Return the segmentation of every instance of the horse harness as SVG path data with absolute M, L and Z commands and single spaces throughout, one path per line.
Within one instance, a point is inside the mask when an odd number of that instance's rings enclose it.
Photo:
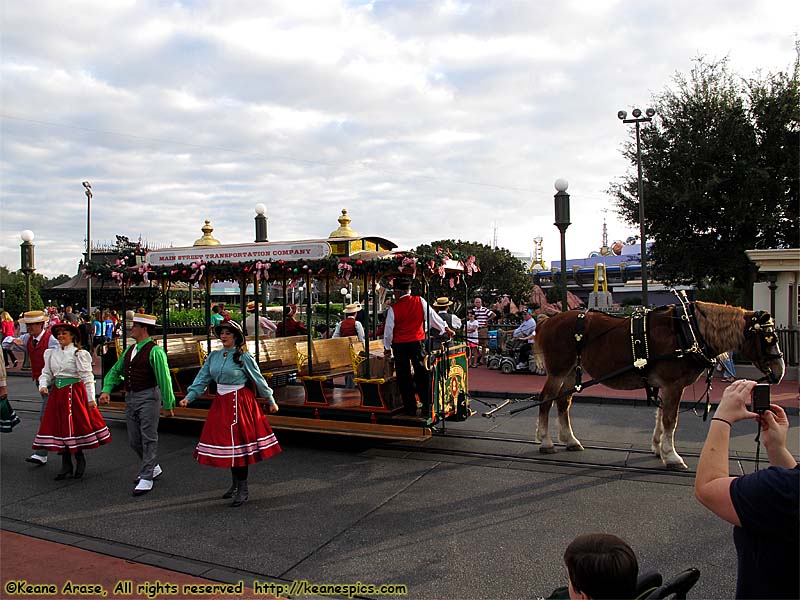
M 648 403 L 659 404 L 659 388 L 647 383 L 647 372 L 654 363 L 669 359 L 688 359 L 697 362 L 703 369 L 707 369 L 704 420 L 710 410 L 710 398 L 711 380 L 718 353 L 707 344 L 700 331 L 696 313 L 700 310 L 694 302 L 689 301 L 684 290 L 673 290 L 679 302 L 674 307 L 678 324 L 676 333 L 678 348 L 666 354 L 650 357 L 648 325 L 651 313 L 659 309 L 636 308 L 630 318 L 630 340 L 633 359 L 632 363 L 603 376 L 583 383 L 582 352 L 586 343 L 586 315 L 592 310 L 584 310 L 578 313 L 574 335 L 576 352 L 575 383 L 573 387 L 551 399 L 556 400 L 634 370 L 640 371 Z M 774 321 L 767 311 L 755 311 L 745 332 L 745 337 L 759 336 L 759 349 L 761 354 L 770 360 L 784 357 L 777 345 Z M 767 365 L 765 375 L 758 382 L 771 381 L 772 368 Z M 539 405 L 541 401 L 531 406 L 515 410 L 512 414 Z
M 714 353 L 710 350 L 702 335 L 697 321 L 695 304 L 687 300 L 685 292 L 675 293 L 680 303 L 674 307 L 677 312 L 678 326 L 677 336 L 678 348 L 670 353 L 656 356 L 650 356 L 648 327 L 651 313 L 655 310 L 643 307 L 637 308 L 630 317 L 630 340 L 633 360 L 631 364 L 606 375 L 583 384 L 582 377 L 581 355 L 585 344 L 585 328 L 587 311 L 583 311 L 577 315 L 575 336 L 576 344 L 576 378 L 574 388 L 568 393 L 579 392 L 588 387 L 608 380 L 633 370 L 638 370 L 641 374 L 648 401 L 658 402 L 658 388 L 647 383 L 646 373 L 651 365 L 662 360 L 688 358 L 699 362 L 703 368 L 712 368 L 715 364 Z

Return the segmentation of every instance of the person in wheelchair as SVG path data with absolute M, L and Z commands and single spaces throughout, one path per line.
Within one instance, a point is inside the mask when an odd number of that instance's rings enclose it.
M 531 309 L 526 309 L 523 313 L 523 322 L 513 331 L 513 339 L 523 341 L 519 348 L 519 358 L 516 367 L 519 370 L 528 368 L 532 347 L 534 342 L 536 327 L 536 322 L 533 317 Z
M 685 599 L 687 593 L 699 579 L 701 573 L 695 568 L 686 569 L 664 584 L 660 572 L 650 571 L 639 574 L 638 561 L 631 547 L 623 540 L 615 535 L 602 533 L 591 533 L 576 537 L 568 546 L 563 557 L 568 573 L 569 585 L 557 588 L 548 596 L 548 600 L 567 599 L 577 600 L 620 599 L 661 599 L 669 597 Z

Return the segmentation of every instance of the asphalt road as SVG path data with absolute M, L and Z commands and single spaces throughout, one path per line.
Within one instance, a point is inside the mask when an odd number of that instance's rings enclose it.
M 146 550 L 172 569 L 191 573 L 199 565 L 218 565 L 217 578 L 289 582 L 299 578 L 318 583 L 406 583 L 410 598 L 538 598 L 567 582 L 561 556 L 568 543 L 581 532 L 602 531 L 618 534 L 632 544 L 643 570 L 657 569 L 668 576 L 695 565 L 703 574 L 689 597 L 728 598 L 734 595 L 736 560 L 731 528 L 708 512 L 693 499 L 691 476 L 628 472 L 612 468 L 627 465 L 658 467 L 659 462 L 646 454 L 599 448 L 541 458 L 531 439 L 537 410 L 487 420 L 477 415 L 464 423 L 447 425 L 448 437 L 437 436 L 425 444 L 425 451 L 333 437 L 278 434 L 285 452 L 250 469 L 251 500 L 242 509 L 232 509 L 219 497 L 229 482 L 229 471 L 199 466 L 191 456 L 201 428 L 198 424 L 162 420 L 159 457 L 164 473 L 151 494 L 137 498 L 130 496 L 138 466 L 122 422 L 108 419 L 114 442 L 87 453 L 88 468 L 83 480 L 54 481 L 58 458 L 44 468 L 24 463 L 38 424 L 34 387 L 28 379 L 11 379 L 9 396 L 23 421 L 11 434 L 1 435 L 0 503 L 3 527 L 17 531 L 33 527 L 85 548 L 133 556 Z M 584 445 L 647 450 L 653 423 L 653 408 L 582 404 L 573 409 L 574 430 Z M 682 415 L 676 443 L 693 469 L 707 425 L 690 412 Z M 741 423 L 734 430 L 733 447 L 743 457 L 753 457 L 754 425 Z M 492 441 L 468 439 L 473 432 L 504 439 Z M 792 450 L 797 455 L 797 417 L 793 417 Z M 558 462 L 565 459 L 588 463 L 584 469 Z M 752 463 L 732 461 L 732 469 L 752 469 Z M 590 463 L 610 465 L 610 469 L 591 468 Z

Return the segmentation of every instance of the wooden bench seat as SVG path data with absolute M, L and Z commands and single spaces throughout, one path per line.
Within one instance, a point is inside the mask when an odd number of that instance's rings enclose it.
M 353 350 L 353 361 L 356 366 L 356 376 L 353 381 L 358 385 L 361 395 L 361 409 L 384 413 L 394 413 L 403 410 L 402 398 L 400 394 L 392 359 L 384 356 L 383 340 L 371 340 L 369 346 L 370 350 L 368 359 L 363 350 L 365 344 L 355 344 Z
M 310 404 L 327 406 L 331 405 L 333 398 L 333 379 L 347 375 L 354 375 L 351 348 L 353 343 L 359 343 L 356 336 L 313 340 L 312 344 L 311 365 L 311 372 L 309 373 L 307 341 L 296 345 L 298 371 L 301 375 L 297 378 L 303 383 L 306 393 L 306 403 Z

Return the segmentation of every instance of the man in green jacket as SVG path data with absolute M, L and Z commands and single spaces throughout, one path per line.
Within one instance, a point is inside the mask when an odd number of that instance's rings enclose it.
M 123 355 L 105 376 L 99 402 L 106 405 L 110 399 L 109 393 L 120 383 L 124 381 L 127 425 L 129 444 L 141 459 L 141 466 L 133 496 L 144 495 L 152 490 L 154 480 L 163 473 L 157 461 L 158 427 L 161 407 L 172 412 L 175 402 L 166 352 L 156 345 L 152 338 L 157 320 L 155 316 L 144 314 L 134 314 L 130 335 L 137 343 L 127 348 Z

